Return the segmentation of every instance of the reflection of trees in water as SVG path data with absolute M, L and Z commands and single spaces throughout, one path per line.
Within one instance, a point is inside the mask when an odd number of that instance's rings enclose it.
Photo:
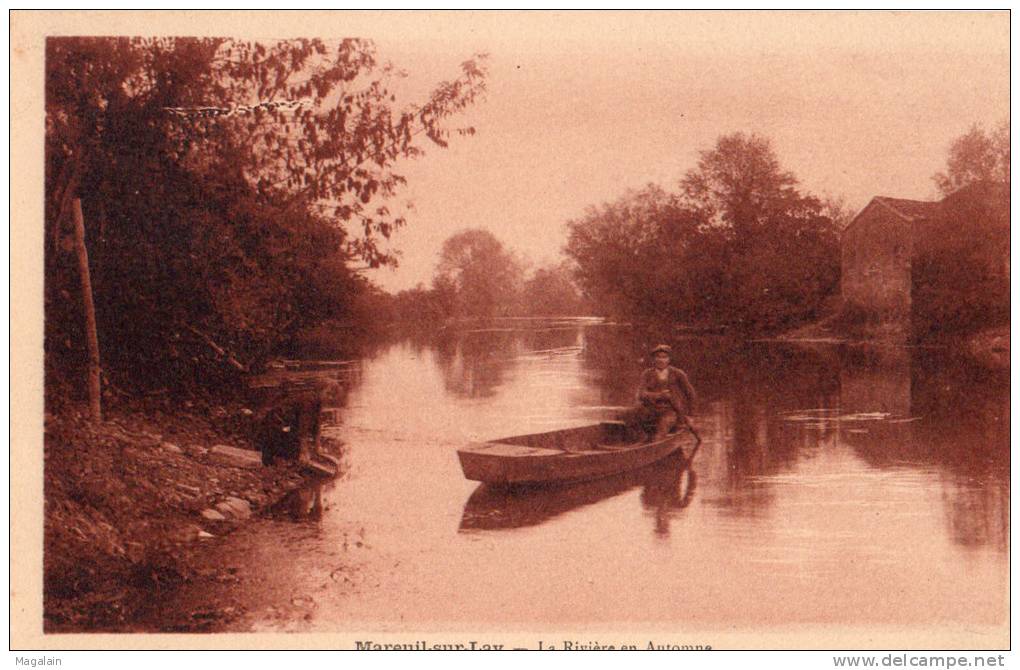
M 546 352 L 578 346 L 580 339 L 580 327 L 551 327 L 548 322 L 495 319 L 472 330 L 448 330 L 433 336 L 429 344 L 436 353 L 436 359 L 443 376 L 446 389 L 457 396 L 472 398 L 492 397 L 504 382 L 508 370 L 517 365 L 516 357 L 529 352 Z
M 542 327 L 533 328 L 517 331 L 521 345 L 525 352 L 544 352 L 578 346 L 580 339 L 580 327 L 576 326 L 553 326 L 548 328 Z
M 1009 460 L 1009 373 L 996 375 L 940 350 L 819 345 L 814 347 L 739 342 L 722 337 L 670 338 L 657 331 L 594 325 L 583 329 L 581 363 L 588 384 L 597 389 L 602 405 L 628 405 L 632 403 L 649 344 L 664 341 L 674 347 L 677 365 L 687 372 L 700 397 L 697 424 L 704 429 L 706 447 L 723 460 L 719 469 L 706 474 L 721 482 L 721 491 L 704 501 L 735 515 L 757 515 L 773 504 L 775 493 L 767 477 L 792 470 L 798 462 L 836 444 L 848 445 L 865 462 L 876 469 L 937 470 L 941 477 L 949 533 L 960 546 L 1008 546 Z M 494 394 L 518 354 L 574 346 L 579 342 L 576 331 L 535 328 L 528 330 L 447 334 L 433 342 L 448 390 L 463 397 L 483 397 Z M 887 412 L 892 420 L 793 422 L 785 420 L 784 412 L 823 410 L 831 414 Z M 668 516 L 656 517 L 661 532 L 668 530 Z
M 853 346 L 842 349 L 840 359 L 840 411 L 845 414 L 882 412 L 898 417 L 906 417 L 910 415 L 911 369 L 910 351 L 904 347 L 867 347 Z
M 989 371 L 962 358 L 945 354 L 937 357 L 921 350 L 914 363 L 912 394 L 912 414 L 923 417 L 915 426 L 916 444 L 926 446 L 929 460 L 938 464 L 943 472 L 943 495 L 947 502 L 948 524 L 954 540 L 965 546 L 992 545 L 1005 550 L 1008 545 L 1009 521 L 1009 462 L 1010 428 L 1009 373 Z
M 631 328 L 596 327 L 587 329 L 584 334 L 583 366 L 610 399 L 633 401 L 641 371 L 652 364 L 647 352 L 655 343 L 668 343 L 674 350 L 673 364 L 685 371 L 706 406 L 714 401 L 731 399 L 732 390 L 749 384 L 760 391 L 753 394 L 761 405 L 799 408 L 798 402 L 820 402 L 817 391 L 827 398 L 838 388 L 838 363 L 832 353 L 824 349 L 814 350 L 781 345 L 749 343 L 721 336 L 693 337 L 666 337 L 655 331 L 649 332 Z
M 607 406 L 629 405 L 635 401 L 635 392 L 641 370 L 645 367 L 643 361 L 644 355 L 635 339 L 633 330 L 628 328 L 605 327 L 586 328 L 583 339 L 582 368 L 599 393 L 599 404 Z
M 513 332 L 492 330 L 479 332 L 449 332 L 437 338 L 434 343 L 437 363 L 442 373 L 446 389 L 457 396 L 471 398 L 483 398 L 495 395 L 496 389 L 503 384 L 506 372 L 515 364 L 514 358 L 519 353 L 520 343 Z
M 773 491 L 761 477 L 791 470 L 797 462 L 836 439 L 851 446 L 869 464 L 878 468 L 938 468 L 944 475 L 944 493 L 951 535 L 959 544 L 1005 546 L 1008 538 L 1008 481 L 1009 409 L 1008 374 L 997 377 L 941 350 L 913 350 L 891 347 L 810 347 L 745 343 L 715 337 L 665 340 L 677 351 L 677 364 L 687 371 L 701 398 L 698 423 L 712 427 L 710 435 L 725 455 L 724 491 L 711 502 L 737 514 L 759 514 L 773 502 Z M 626 329 L 588 329 L 583 361 L 608 404 L 631 403 L 647 344 L 656 337 Z M 890 414 L 890 421 L 793 423 L 783 420 L 782 412 L 825 409 L 838 414 L 881 412 Z
M 950 535 L 957 543 L 967 546 L 992 545 L 1005 550 L 1008 543 L 1009 467 L 1009 373 L 993 373 L 945 350 L 880 350 L 872 348 L 853 348 L 845 352 L 842 362 L 843 411 L 881 411 L 893 413 L 892 421 L 871 421 L 860 429 L 868 432 L 843 432 L 840 438 L 871 466 L 886 469 L 936 468 L 940 474 Z
M 744 515 L 760 515 L 772 502 L 775 495 L 771 485 L 760 478 L 792 470 L 798 461 L 811 455 L 818 446 L 831 438 L 832 428 L 815 429 L 806 435 L 803 428 L 784 421 L 783 413 L 794 410 L 831 407 L 837 392 L 836 377 L 820 360 L 809 352 L 773 351 L 761 356 L 751 352 L 727 363 L 736 375 L 728 399 L 717 404 L 726 457 L 725 492 L 718 500 L 719 504 L 733 513 Z
M 975 487 L 974 483 L 958 476 L 945 483 L 942 495 L 947 509 L 947 522 L 951 536 L 955 542 L 963 546 L 978 547 L 989 545 L 1004 551 L 1008 549 L 1009 539 L 1009 501 L 1008 476 L 999 481 Z
M 961 545 L 1005 547 L 1008 540 L 1008 481 L 1009 407 L 1008 374 L 997 377 L 941 350 L 911 350 L 900 348 L 805 346 L 744 343 L 721 337 L 671 339 L 656 331 L 598 326 L 584 329 L 581 363 L 590 384 L 598 389 L 601 405 L 628 405 L 632 403 L 649 344 L 664 341 L 674 347 L 677 365 L 688 373 L 700 396 L 698 424 L 707 429 L 708 447 L 723 455 L 722 491 L 707 501 L 734 515 L 758 515 L 773 504 L 775 493 L 767 477 L 794 469 L 797 462 L 838 441 L 849 446 L 870 466 L 881 469 L 939 469 L 950 535 Z M 571 331 L 533 329 L 528 331 L 452 334 L 437 344 L 438 359 L 450 391 L 469 398 L 490 396 L 502 382 L 516 352 L 551 350 L 576 345 L 577 335 Z M 792 422 L 784 420 L 783 412 L 823 410 L 836 414 L 887 412 L 891 420 L 859 422 Z M 668 529 L 668 516 L 656 516 L 661 533 Z
M 772 494 L 767 484 L 757 483 L 756 478 L 790 469 L 805 447 L 803 434 L 780 419 L 780 413 L 787 410 L 832 407 L 839 391 L 838 361 L 829 349 L 814 350 L 787 346 L 746 343 L 722 337 L 682 338 L 665 339 L 661 333 L 631 329 L 597 328 L 586 331 L 583 363 L 602 392 L 605 404 L 628 404 L 633 402 L 640 371 L 649 364 L 645 353 L 650 343 L 664 340 L 674 348 L 676 365 L 686 371 L 699 396 L 697 423 L 707 430 L 714 446 L 725 454 L 725 491 L 712 502 L 739 514 L 757 514 L 771 503 Z M 817 438 L 831 438 L 830 428 L 818 432 L 808 447 L 817 444 Z

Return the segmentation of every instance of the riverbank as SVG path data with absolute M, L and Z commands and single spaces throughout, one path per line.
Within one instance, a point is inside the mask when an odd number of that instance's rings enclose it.
M 905 323 L 849 324 L 838 313 L 778 335 L 776 341 L 830 344 L 911 345 L 910 334 Z M 1004 370 L 1010 368 L 1010 325 L 987 328 L 972 334 L 925 342 L 928 346 L 942 346 L 962 350 L 974 360 L 985 367 Z
M 196 577 L 197 559 L 204 547 L 308 482 L 309 476 L 292 463 L 264 466 L 245 433 L 250 433 L 251 411 L 243 407 L 200 407 L 158 399 L 111 408 L 101 425 L 90 424 L 84 407 L 69 406 L 45 417 L 44 620 L 47 633 L 122 629 L 163 594 Z M 229 618 L 229 611 L 209 615 Z
M 906 324 L 898 322 L 868 322 L 841 312 L 836 312 L 781 334 L 775 339 L 782 341 L 838 344 L 843 343 L 867 343 L 884 345 L 888 344 L 897 345 L 906 344 L 910 338 Z

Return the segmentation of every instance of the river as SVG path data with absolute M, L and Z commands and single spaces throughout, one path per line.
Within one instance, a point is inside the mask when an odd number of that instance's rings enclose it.
M 392 338 L 349 366 L 322 372 L 343 382 L 330 432 L 346 444 L 344 477 L 303 492 L 274 513 L 212 543 L 208 559 L 228 576 L 180 590 L 166 608 L 216 606 L 236 613 L 226 631 L 477 630 L 690 626 L 701 629 L 753 630 L 771 627 L 838 626 L 1002 632 L 1009 617 L 1009 380 L 938 349 L 735 342 L 719 337 L 669 340 L 700 396 L 696 421 L 705 441 L 691 461 L 673 458 L 631 475 L 555 489 L 505 493 L 463 479 L 454 450 L 470 441 L 579 425 L 609 417 L 632 400 L 645 349 L 663 334 L 588 320 L 503 320 L 493 326 L 423 338 Z

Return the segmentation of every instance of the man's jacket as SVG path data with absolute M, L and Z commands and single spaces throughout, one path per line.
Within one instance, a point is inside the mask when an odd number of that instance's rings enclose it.
M 685 373 L 678 368 L 669 365 L 666 381 L 661 380 L 655 368 L 646 369 L 642 374 L 641 385 L 638 395 L 638 400 L 645 404 L 660 406 L 669 405 L 681 416 L 686 416 L 692 412 L 696 398 L 696 394 Z M 669 400 L 652 400 L 647 394 L 662 391 L 669 391 Z

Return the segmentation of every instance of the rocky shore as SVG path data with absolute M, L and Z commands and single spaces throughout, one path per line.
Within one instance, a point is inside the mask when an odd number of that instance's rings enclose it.
M 218 536 L 226 534 L 316 476 L 291 462 L 265 466 L 250 440 L 251 411 L 243 407 L 191 407 L 164 402 L 140 402 L 112 409 L 101 425 L 89 423 L 84 408 L 66 407 L 45 417 L 44 619 L 47 632 L 117 630 L 136 618 L 140 610 L 196 576 L 196 557 Z

